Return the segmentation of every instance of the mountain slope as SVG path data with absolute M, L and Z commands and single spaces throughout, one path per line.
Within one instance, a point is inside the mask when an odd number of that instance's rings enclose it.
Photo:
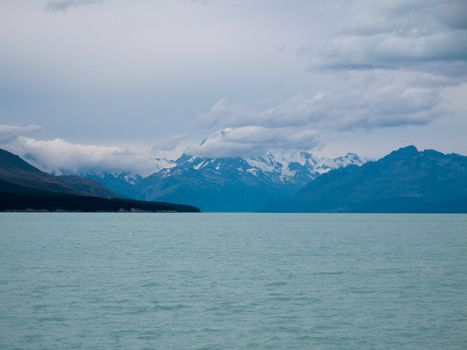
M 455 154 L 445 154 L 432 150 L 418 151 L 413 145 L 395 151 L 375 162 L 369 162 L 360 167 L 351 166 L 335 170 L 323 175 L 305 186 L 296 195 L 280 200 L 270 201 L 263 206 L 261 211 L 284 212 L 467 212 L 467 157 Z
M 56 177 L 41 171 L 20 158 L 20 157 L 4 150 L 0 149 L 0 180 L 10 183 L 37 190 L 50 191 L 63 193 L 84 195 L 106 197 L 115 197 L 114 193 L 98 183 L 89 179 L 84 179 L 77 176 L 72 176 Z
M 81 176 L 92 180 L 100 184 L 109 189 L 120 196 L 127 198 L 141 199 L 142 198 L 138 192 L 137 185 L 142 181 L 143 177 L 138 174 L 134 173 L 126 172 L 114 172 L 90 172 L 81 174 Z
M 27 163 L 19 157 L 9 152 L 0 149 L 0 211 L 69 211 L 92 212 L 98 211 L 109 212 L 130 211 L 157 212 L 161 211 L 180 212 L 199 212 L 199 209 L 193 206 L 163 202 L 149 202 L 116 198 L 114 194 L 101 185 L 90 179 L 84 179 L 77 176 L 64 176 L 56 177 L 43 172 Z
M 269 153 L 263 156 L 242 158 L 238 157 L 213 158 L 184 155 L 176 161 L 176 166 L 162 170 L 140 181 L 136 186 L 136 192 L 142 199 L 151 200 L 160 200 L 192 203 L 205 211 L 256 211 L 265 201 L 289 195 L 295 192 L 305 184 L 333 168 L 354 164 L 362 164 L 361 160 L 353 154 L 331 160 L 321 159 L 315 159 L 309 152 L 301 152 L 295 155 L 284 157 Z

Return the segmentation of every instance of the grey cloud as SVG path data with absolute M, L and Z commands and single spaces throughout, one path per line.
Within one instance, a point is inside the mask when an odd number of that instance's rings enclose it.
M 410 1 L 384 1 L 380 2 L 366 1 L 356 1 L 348 17 L 352 20 L 343 23 L 339 34 L 305 46 L 300 49 L 299 53 L 308 57 L 311 67 L 346 68 L 399 67 L 415 63 L 436 62 L 467 61 L 467 2 L 461 0 L 429 1 L 408 0 Z
M 318 138 L 316 132 L 309 130 L 303 130 L 296 128 L 268 128 L 257 126 L 245 126 L 237 128 L 226 128 L 211 135 L 200 144 L 189 147 L 186 152 L 193 155 L 216 157 L 220 157 L 263 154 L 268 151 L 275 149 L 306 149 L 314 147 L 318 144 Z
M 42 0 L 37 7 L 33 2 L 0 1 L 0 21 L 5 28 L 0 34 L 0 91 L 2 124 L 41 124 L 49 126 L 48 134 L 92 144 L 119 142 L 144 143 L 150 149 L 154 139 L 184 133 L 190 136 L 186 141 L 177 138 L 156 143 L 155 153 L 169 151 L 171 145 L 180 150 L 187 142 L 204 137 L 195 116 L 205 113 L 198 121 L 210 132 L 225 128 L 257 127 L 267 129 L 267 134 L 303 130 L 317 130 L 322 143 L 335 143 L 336 138 L 350 134 L 348 144 L 365 139 L 375 147 L 371 134 L 392 133 L 391 127 L 410 125 L 426 126 L 394 131 L 394 139 L 405 133 L 415 138 L 427 128 L 435 136 L 439 124 L 444 123 L 454 130 L 467 130 L 466 118 L 445 116 L 454 105 L 450 102 L 454 89 L 467 81 L 466 38 L 467 1 L 463 0 L 380 0 L 296 1 L 209 1 L 206 7 L 206 0 L 104 1 L 102 7 L 97 0 Z M 438 144 L 452 145 L 452 135 L 445 131 Z M 448 151 L 466 151 L 462 136 L 457 139 L 458 150 L 453 147 Z M 247 151 L 260 146 L 245 139 Z M 303 43 L 302 57 L 294 54 Z M 6 141 L 19 138 L 15 136 L 3 136 Z M 239 141 L 228 141 L 239 149 Z M 341 130 L 355 130 L 344 135 Z
M 208 4 L 209 1 L 207 0 L 186 0 L 192 3 L 194 3 L 199 4 L 203 6 Z
M 11 125 L 0 125 L 0 144 L 5 144 L 14 141 L 22 136 L 29 135 L 37 132 L 42 129 L 40 126 L 36 125 L 21 126 Z
M 176 135 L 166 139 L 160 140 L 155 143 L 152 148 L 153 152 L 166 151 L 170 151 L 176 148 L 181 144 L 185 143 L 188 135 L 182 134 L 179 135 Z
M 90 5 L 98 3 L 100 3 L 104 0 L 49 0 L 46 5 L 46 9 L 51 12 L 64 12 L 71 8 L 74 8 L 82 6 Z
M 418 34 L 410 35 L 397 35 L 389 36 L 385 34 L 378 34 L 364 37 L 351 35 L 343 36 L 336 38 L 329 44 L 325 46 L 321 49 L 321 56 L 318 57 L 317 64 L 330 68 L 357 68 L 366 67 L 370 68 L 389 67 L 394 67 L 402 65 L 406 65 L 415 62 L 420 63 L 434 61 L 467 61 L 467 31 L 463 30 L 452 32 L 443 32 L 420 36 Z
M 330 129 L 337 130 L 375 129 L 376 128 L 427 124 L 436 118 L 444 114 L 446 108 L 440 90 L 431 85 L 439 85 L 446 80 L 424 74 L 405 73 L 394 76 L 385 70 L 350 74 L 347 82 L 339 88 L 309 95 L 305 94 L 295 96 L 280 104 L 267 108 L 257 109 L 243 105 L 230 103 L 227 99 L 222 99 L 215 104 L 209 112 L 199 118 L 200 124 L 209 127 L 239 127 L 247 125 L 253 125 L 271 128 L 300 127 L 322 130 Z
M 169 138 L 156 141 L 153 145 L 151 149 L 151 157 L 155 159 L 166 159 L 173 160 L 177 159 L 180 155 L 184 153 L 191 143 L 186 135 L 181 134 Z

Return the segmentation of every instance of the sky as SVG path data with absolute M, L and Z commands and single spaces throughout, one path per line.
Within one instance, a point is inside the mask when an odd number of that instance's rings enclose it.
M 175 156 L 183 152 L 205 156 L 235 156 L 259 154 L 275 150 L 286 152 L 308 150 L 317 155 L 331 157 L 354 152 L 364 157 L 377 158 L 397 148 L 411 144 L 420 148 L 467 154 L 467 0 L 394 0 L 390 1 L 354 0 L 317 1 L 309 0 L 158 0 L 0 0 L 0 147 L 28 156 L 51 168 L 66 168 L 79 171 L 94 167 L 135 169 L 140 172 L 152 172 L 148 157 Z

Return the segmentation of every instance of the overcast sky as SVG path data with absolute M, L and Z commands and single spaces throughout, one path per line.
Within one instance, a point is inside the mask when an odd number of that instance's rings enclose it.
M 353 152 L 368 157 L 378 157 L 397 147 L 414 144 L 420 148 L 434 148 L 446 152 L 467 153 L 467 0 L 322 1 L 300 0 L 277 1 L 191 0 L 144 1 L 94 0 L 1 0 L 0 5 L 0 146 L 46 159 L 45 153 L 65 162 L 81 162 L 91 157 L 97 161 L 119 162 L 122 156 L 136 159 L 143 154 L 189 148 L 191 152 L 206 155 L 234 155 L 258 153 L 277 148 L 287 150 L 308 149 L 319 155 L 332 156 Z M 209 140 L 199 147 L 200 142 L 210 135 Z

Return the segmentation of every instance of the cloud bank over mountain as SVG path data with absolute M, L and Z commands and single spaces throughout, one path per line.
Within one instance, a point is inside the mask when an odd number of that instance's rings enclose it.
M 0 148 L 4 148 L 23 157 L 43 170 L 48 171 L 63 171 L 77 173 L 92 171 L 130 171 L 147 175 L 157 170 L 157 164 L 151 163 L 151 153 L 134 151 L 126 147 L 73 143 L 59 138 L 43 140 L 31 137 L 31 134 L 38 132 L 42 128 L 34 125 L 24 127 L 7 125 L 0 125 Z
M 289 149 L 299 150 L 310 149 L 317 145 L 317 136 L 313 130 L 301 130 L 298 128 L 267 128 L 260 126 L 244 126 L 235 128 L 226 128 L 212 134 L 201 142 L 199 145 L 192 145 L 187 147 L 186 152 L 193 155 L 212 157 L 227 157 L 243 155 L 260 155 L 272 150 L 291 150 Z

